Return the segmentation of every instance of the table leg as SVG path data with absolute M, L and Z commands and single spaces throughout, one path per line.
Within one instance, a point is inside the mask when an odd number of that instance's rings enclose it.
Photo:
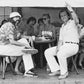
M 5 69 L 6 71 L 5 66 L 5 57 L 3 57 L 3 74 L 2 72 L 3 76 L 3 79 L 5 79 Z
M 72 56 L 72 61 L 74 65 L 73 67 L 72 65 L 72 71 L 75 67 L 77 74 L 79 74 L 79 72 L 77 68 L 76 63 L 78 55 L 78 53 L 75 57 L 74 59 Z
M 41 68 L 43 68 L 43 49 L 41 44 L 40 46 L 40 58 Z

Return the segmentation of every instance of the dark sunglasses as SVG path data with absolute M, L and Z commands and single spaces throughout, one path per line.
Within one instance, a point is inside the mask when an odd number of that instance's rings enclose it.
M 48 18 L 43 18 L 43 20 L 46 20 Z

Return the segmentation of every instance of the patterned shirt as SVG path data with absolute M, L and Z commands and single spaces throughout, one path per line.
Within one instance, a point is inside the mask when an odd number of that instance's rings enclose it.
M 14 39 L 14 32 L 15 26 L 10 22 L 6 22 L 8 23 L 3 24 L 0 29 L 0 42 L 5 42 L 9 39 Z

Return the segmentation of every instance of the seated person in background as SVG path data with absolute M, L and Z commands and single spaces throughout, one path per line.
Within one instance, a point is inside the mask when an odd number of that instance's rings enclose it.
M 48 37 L 51 38 L 56 39 L 56 31 L 55 32 L 56 28 L 55 30 L 55 26 L 52 25 L 50 20 L 51 18 L 49 14 L 43 14 L 42 18 L 43 18 L 44 27 L 42 31 L 42 36 Z
M 18 25 L 19 30 L 22 35 L 25 29 L 26 21 L 26 19 L 25 18 L 21 18 L 21 20 L 19 24 Z
M 32 72 L 30 70 L 34 67 L 31 55 L 31 50 L 30 53 L 25 53 L 23 50 L 26 48 L 24 47 L 29 48 L 31 48 L 28 42 L 25 38 L 21 38 L 21 37 L 18 39 L 16 38 L 20 36 L 20 34 L 17 30 L 18 23 L 20 22 L 21 16 L 18 12 L 13 12 L 11 13 L 10 14 L 9 19 L 7 23 L 3 24 L 0 29 L 0 55 L 4 55 L 4 54 L 8 56 L 21 56 L 19 57 L 17 57 L 16 66 L 15 67 L 15 71 L 17 74 L 21 74 L 20 73 L 18 69 L 19 65 L 21 61 L 23 59 L 25 71 L 24 76 L 33 76 L 36 75 Z M 22 58 L 20 57 L 22 56 Z
M 38 34 L 35 33 L 34 26 L 36 23 L 36 18 L 34 17 L 29 17 L 27 20 L 27 25 L 26 23 L 22 34 L 24 38 L 30 38 L 29 41 L 30 43 L 31 41 L 31 46 L 34 47 L 33 44 L 33 40 L 35 40 L 35 36 Z M 34 37 L 34 38 L 33 39 L 33 37 Z
M 32 36 L 36 35 L 35 34 L 34 30 L 34 26 L 36 23 L 36 18 L 34 17 L 29 17 L 27 20 L 27 25 L 26 23 L 25 28 L 23 34 L 23 35 Z
M 81 24 L 76 25 L 78 26 L 79 37 L 81 40 L 84 35 L 84 26 Z
M 43 18 L 39 18 L 38 20 L 37 33 L 38 36 L 42 36 L 42 32 L 44 28 L 44 25 Z
M 78 64 L 81 69 L 84 69 L 83 60 L 84 62 L 84 26 L 80 24 L 78 24 L 78 29 L 80 41 L 80 58 Z

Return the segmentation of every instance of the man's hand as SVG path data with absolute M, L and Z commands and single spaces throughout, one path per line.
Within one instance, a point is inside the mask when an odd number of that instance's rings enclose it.
M 66 2 L 65 1 L 66 6 L 68 9 L 68 10 L 72 12 L 73 10 L 71 6 Z
M 17 38 L 20 38 L 21 34 L 22 33 L 18 33 L 17 36 Z
M 32 37 L 29 37 L 28 39 L 29 43 L 33 42 L 33 41 Z

